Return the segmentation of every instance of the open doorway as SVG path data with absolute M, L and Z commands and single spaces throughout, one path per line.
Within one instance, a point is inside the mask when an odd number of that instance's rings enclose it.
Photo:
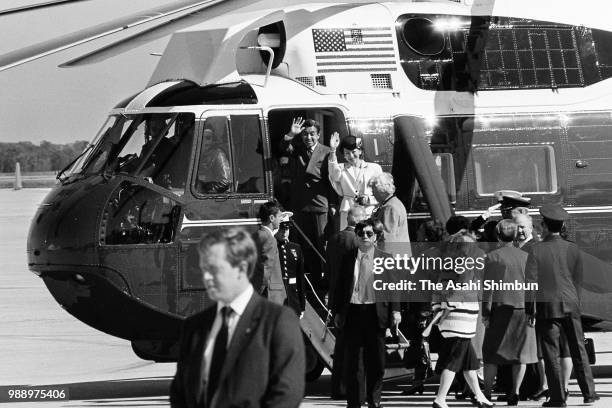
M 339 108 L 296 108 L 294 109 L 281 109 L 268 111 L 268 123 L 272 160 L 271 164 L 274 182 L 274 197 L 282 204 L 285 209 L 295 211 L 295 204 L 291 202 L 292 175 L 295 171 L 291 162 L 283 152 L 281 146 L 283 137 L 289 132 L 294 118 L 313 119 L 321 125 L 319 142 L 328 147 L 332 132 L 338 132 L 341 138 L 349 134 L 344 113 Z M 301 140 L 295 140 L 296 146 L 301 146 Z M 343 161 L 343 157 L 338 157 L 339 161 Z
M 290 240 L 296 242 L 302 247 L 308 280 L 318 293 L 326 293 L 328 284 L 325 272 L 325 253 L 327 239 L 338 230 L 338 217 L 335 212 L 340 200 L 329 179 L 328 166 L 330 135 L 337 131 L 341 138 L 349 134 L 344 113 L 338 108 L 321 108 L 303 108 L 271 110 L 268 114 L 268 127 L 270 136 L 271 156 L 271 165 L 274 183 L 274 196 L 281 204 L 283 208 L 294 213 L 293 224 Z M 304 132 L 298 135 L 292 135 L 290 141 L 284 137 L 290 132 L 294 117 L 315 122 L 306 121 L 303 126 Z

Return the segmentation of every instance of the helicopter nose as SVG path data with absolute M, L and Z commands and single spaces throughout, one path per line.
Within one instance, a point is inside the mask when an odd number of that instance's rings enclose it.
M 98 231 L 98 221 L 106 198 L 109 194 L 110 187 L 89 188 L 89 182 L 78 185 L 72 184 L 58 187 L 50 192 L 39 207 L 31 223 L 28 238 L 27 248 L 28 262 L 34 272 L 37 265 L 68 264 L 92 264 L 95 260 L 96 235 Z

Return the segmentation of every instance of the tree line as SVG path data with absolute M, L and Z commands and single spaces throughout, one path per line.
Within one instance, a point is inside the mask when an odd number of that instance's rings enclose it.
M 57 171 L 62 169 L 78 156 L 85 148 L 88 142 L 84 141 L 78 141 L 66 144 L 56 144 L 46 141 L 42 141 L 39 146 L 30 142 L 0 143 L 0 173 L 7 173 L 15 171 L 15 163 L 19 161 L 22 172 Z

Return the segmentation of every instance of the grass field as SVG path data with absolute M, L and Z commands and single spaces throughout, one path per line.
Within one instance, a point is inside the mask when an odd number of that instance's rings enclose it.
M 48 188 L 52 187 L 57 183 L 56 176 L 56 172 L 32 172 L 30 173 L 22 173 L 22 182 L 23 188 Z M 0 173 L 0 189 L 14 188 L 15 178 L 14 173 Z

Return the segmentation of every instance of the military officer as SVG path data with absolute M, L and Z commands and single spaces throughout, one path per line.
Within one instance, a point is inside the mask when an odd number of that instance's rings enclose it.
M 528 214 L 528 207 L 531 199 L 527 197 L 523 197 L 520 192 L 509 190 L 501 190 L 495 192 L 494 195 L 499 203 L 489 208 L 481 215 L 472 221 L 470 228 L 471 231 L 477 231 L 483 227 L 491 215 L 491 212 L 499 208 L 503 219 L 512 219 L 515 214 Z
M 279 229 L 275 235 L 277 241 L 281 270 L 283 281 L 285 285 L 287 296 L 286 305 L 292 308 L 301 318 L 303 315 L 305 308 L 304 281 L 304 262 L 303 253 L 300 245 L 289 241 L 292 212 L 282 212 Z
M 530 323 L 535 324 L 537 333 L 541 336 L 542 349 L 551 399 L 542 405 L 548 407 L 565 407 L 565 393 L 560 363 L 560 338 L 564 332 L 573 362 L 576 377 L 584 398 L 584 403 L 592 403 L 600 398 L 595 393 L 593 376 L 584 344 L 584 337 L 581 320 L 580 302 L 578 296 L 578 289 L 582 280 L 583 268 L 581 250 L 573 243 L 565 240 L 559 235 L 569 215 L 561 205 L 548 204 L 539 209 L 542 216 L 543 242 L 535 243 L 530 249 L 525 274 L 527 283 L 538 283 L 538 290 L 526 293 L 526 311 L 530 318 Z

